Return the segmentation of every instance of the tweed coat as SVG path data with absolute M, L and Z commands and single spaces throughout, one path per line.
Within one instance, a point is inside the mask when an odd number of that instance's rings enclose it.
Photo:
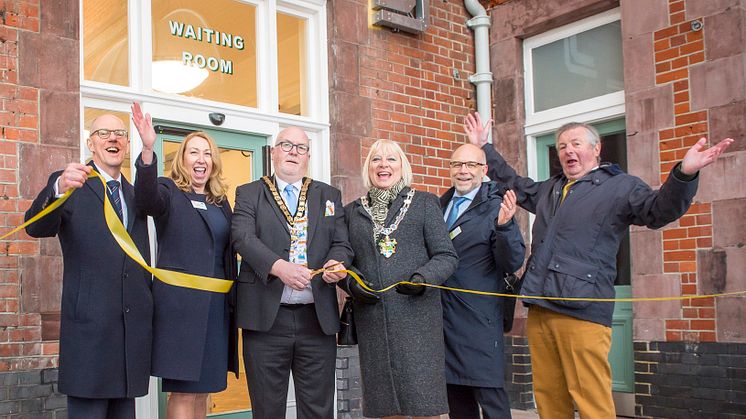
M 426 288 L 423 294 L 417 296 L 403 295 L 392 290 L 381 295 L 381 300 L 376 304 L 370 305 L 354 303 L 360 357 L 363 395 L 363 412 L 368 418 L 395 415 L 432 416 L 448 412 L 444 367 L 445 363 L 440 290 Z M 355 253 L 352 267 L 361 273 L 373 288 L 379 289 L 419 274 L 427 284 L 442 284 L 454 271 L 459 261 L 447 232 L 437 197 L 429 193 L 417 191 L 407 213 L 391 237 L 397 241 L 396 253 L 387 259 L 382 255 L 373 239 L 372 220 L 358 199 L 347 206 L 345 212 L 352 247 Z M 404 188 L 391 205 L 385 225 L 390 225 L 403 205 L 410 188 Z
M 59 392 L 71 396 L 89 398 L 132 398 L 147 394 L 151 369 L 152 321 L 153 309 L 150 274 L 128 257 L 114 240 L 105 223 L 103 212 L 104 188 L 99 179 L 88 179 L 84 186 L 74 192 L 64 204 L 37 222 L 26 227 L 26 232 L 33 237 L 58 237 L 62 249 L 64 268 L 62 283 L 60 340 Z M 150 253 L 145 214 L 136 210 L 133 186 L 122 176 L 122 189 L 128 216 L 127 230 L 144 259 L 149 262 Z M 62 171 L 51 174 L 46 186 L 39 194 L 25 215 L 27 221 L 55 200 L 54 186 Z

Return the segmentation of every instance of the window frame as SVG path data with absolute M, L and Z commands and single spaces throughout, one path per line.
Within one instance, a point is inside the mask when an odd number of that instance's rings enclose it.
M 621 21 L 620 7 L 610 10 L 546 32 L 526 39 L 523 43 L 524 89 L 525 113 L 526 117 L 525 124 L 527 134 L 537 134 L 550 132 L 563 124 L 572 120 L 598 121 L 615 117 L 624 114 L 624 90 L 611 93 L 536 112 L 534 110 L 533 59 L 532 55 L 533 49 L 616 21 Z
M 257 108 L 155 91 L 151 88 L 152 32 L 151 0 L 128 0 L 129 86 L 123 86 L 84 79 L 83 0 L 80 0 L 79 27 L 81 43 L 80 53 L 80 89 L 81 93 L 80 132 L 84 132 L 84 108 L 91 107 L 129 112 L 129 105 L 134 101 L 141 102 L 144 112 L 148 112 L 163 120 L 215 128 L 206 117 L 211 111 L 226 114 L 226 120 L 219 128 L 247 132 L 267 136 L 269 146 L 277 132 L 288 126 L 299 126 L 308 132 L 314 157 L 309 163 L 309 174 L 315 179 L 327 182 L 331 179 L 328 87 L 328 72 L 326 16 L 326 1 L 319 0 L 233 0 L 256 6 Z M 307 99 L 308 115 L 304 116 L 281 113 L 278 109 L 277 51 L 276 16 L 278 11 L 306 19 L 306 90 L 302 93 Z M 143 145 L 131 123 L 130 152 L 135 157 Z M 85 138 L 80 138 L 81 157 L 87 146 Z

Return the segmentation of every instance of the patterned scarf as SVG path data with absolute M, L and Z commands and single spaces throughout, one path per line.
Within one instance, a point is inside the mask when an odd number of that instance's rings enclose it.
M 403 178 L 401 180 L 388 189 L 381 189 L 373 187 L 369 190 L 369 194 L 371 206 L 371 213 L 374 223 L 381 225 L 383 225 L 387 217 L 389 206 L 396 198 L 405 186 Z

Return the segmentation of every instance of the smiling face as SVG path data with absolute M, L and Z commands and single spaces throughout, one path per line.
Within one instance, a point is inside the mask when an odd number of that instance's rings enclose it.
M 465 195 L 481 185 L 483 179 L 487 172 L 486 157 L 484 151 L 477 147 L 471 144 L 465 144 L 456 149 L 451 158 L 451 162 L 450 175 L 452 183 L 459 195 Z M 469 163 L 476 167 L 469 168 Z
M 388 189 L 397 183 L 402 179 L 402 162 L 398 153 L 393 149 L 384 146 L 371 155 L 368 170 L 368 175 L 371 185 L 380 189 Z
M 575 127 L 563 132 L 558 138 L 556 145 L 561 166 L 566 177 L 570 180 L 576 180 L 581 178 L 591 171 L 594 167 L 598 166 L 601 148 L 600 141 L 593 145 L 591 141 L 591 136 L 588 130 L 582 127 Z
M 289 143 L 296 146 L 298 145 L 309 146 L 309 139 L 302 129 L 295 127 L 290 127 L 281 131 L 277 136 L 274 146 L 271 151 L 272 161 L 275 173 L 275 175 L 284 181 L 291 184 L 296 182 L 303 178 L 306 174 L 310 157 L 310 151 L 303 154 L 298 153 L 298 147 L 292 147 L 289 152 L 284 151 L 280 145 L 282 143 Z
M 209 142 L 204 137 L 196 136 L 189 139 L 183 150 L 182 160 L 184 167 L 189 174 L 191 181 L 191 185 L 195 192 L 200 193 L 204 193 L 206 185 L 210 178 L 213 169 L 212 150 Z
M 114 179 L 118 178 L 120 174 L 122 164 L 129 149 L 129 139 L 127 135 L 123 136 L 118 136 L 112 131 L 107 139 L 101 138 L 99 130 L 103 129 L 111 131 L 120 130 L 126 130 L 124 122 L 114 115 L 107 114 L 99 117 L 94 120 L 90 128 L 91 134 L 87 140 L 87 145 L 93 156 L 93 161 L 97 168 L 104 171 Z

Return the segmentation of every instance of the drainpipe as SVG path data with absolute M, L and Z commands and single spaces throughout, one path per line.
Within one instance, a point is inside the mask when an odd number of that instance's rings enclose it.
M 492 74 L 490 70 L 489 43 L 489 33 L 490 19 L 486 12 L 485 8 L 480 4 L 478 0 L 463 0 L 467 10 L 473 17 L 465 23 L 468 27 L 474 31 L 476 71 L 473 75 L 469 76 L 469 81 L 476 86 L 477 111 L 484 122 L 491 118 L 491 94 Z M 492 143 L 491 132 L 488 141 Z

